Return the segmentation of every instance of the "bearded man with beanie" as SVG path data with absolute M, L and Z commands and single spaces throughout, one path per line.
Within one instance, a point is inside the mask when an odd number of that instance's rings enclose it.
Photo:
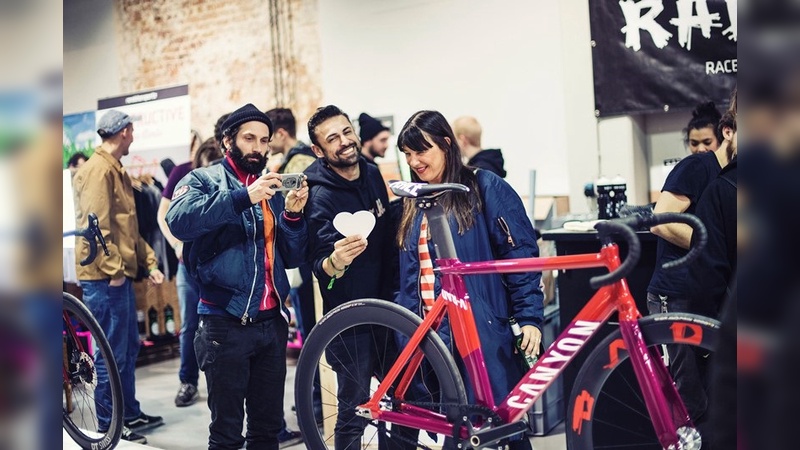
M 209 449 L 242 449 L 246 440 L 248 449 L 279 449 L 278 435 L 282 428 L 284 387 L 286 374 L 286 350 L 289 314 L 283 302 L 290 288 L 285 269 L 296 267 L 304 261 L 307 243 L 307 230 L 302 211 L 307 199 L 308 187 L 305 181 L 300 189 L 289 191 L 285 197 L 276 194 L 275 188 L 281 185 L 281 175 L 271 172 L 262 176 L 273 128 L 269 117 L 250 103 L 233 112 L 222 125 L 222 147 L 227 153 L 222 163 L 193 170 L 176 185 L 167 216 L 167 223 L 174 236 L 184 242 L 183 257 L 190 275 L 198 281 L 200 295 L 198 309 L 200 320 L 194 344 L 199 365 L 206 377 L 211 414 Z M 246 438 L 242 436 L 245 406 L 248 418 Z
M 369 163 L 378 166 L 374 160 L 377 156 L 383 158 L 388 148 L 388 142 L 390 135 L 390 130 L 379 121 L 365 113 L 359 115 L 359 136 L 361 143 L 361 154 Z

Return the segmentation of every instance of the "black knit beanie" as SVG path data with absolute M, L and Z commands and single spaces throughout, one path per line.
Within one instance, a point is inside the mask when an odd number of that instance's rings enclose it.
M 263 112 L 257 109 L 252 103 L 248 103 L 231 113 L 222 125 L 223 136 L 229 136 L 231 131 L 244 123 L 252 121 L 258 121 L 267 125 L 269 130 L 269 137 L 271 138 L 273 131 L 273 124 L 267 115 Z
M 383 130 L 390 131 L 388 127 L 384 126 L 382 123 L 365 113 L 363 113 L 358 117 L 359 125 L 359 131 L 360 139 L 362 143 L 370 140 Z

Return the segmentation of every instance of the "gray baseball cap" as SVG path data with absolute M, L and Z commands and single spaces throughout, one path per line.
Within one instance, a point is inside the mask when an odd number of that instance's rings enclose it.
M 104 138 L 112 136 L 118 133 L 128 125 L 134 121 L 138 120 L 137 116 L 132 117 L 125 113 L 117 110 L 112 110 L 107 111 L 107 112 L 99 119 L 97 133 Z

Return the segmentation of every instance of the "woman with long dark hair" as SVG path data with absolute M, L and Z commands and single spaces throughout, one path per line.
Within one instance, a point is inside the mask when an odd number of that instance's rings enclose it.
M 510 185 L 490 171 L 473 169 L 463 165 L 459 148 L 450 125 L 441 113 L 434 111 L 421 111 L 414 114 L 403 127 L 398 137 L 398 145 L 410 166 L 412 181 L 432 183 L 460 183 L 470 188 L 468 193 L 446 193 L 438 198 L 448 215 L 455 246 L 459 259 L 466 262 L 539 256 L 535 233 L 520 198 Z M 512 317 L 521 325 L 523 335 L 522 348 L 528 354 L 538 355 L 542 334 L 540 328 L 543 321 L 543 294 L 540 288 L 541 273 L 496 274 L 465 277 L 495 401 L 503 400 L 522 376 L 521 355 L 515 355 L 514 339 L 508 319 Z M 400 248 L 400 289 L 394 301 L 420 315 L 426 310 L 426 300 L 438 296 L 440 287 L 438 280 L 431 285 L 433 293 L 425 294 L 425 283 L 421 283 L 419 241 L 425 213 L 415 208 L 413 200 L 406 199 L 400 223 L 397 242 Z M 447 323 L 438 329 L 445 342 L 453 349 Z M 527 438 L 511 442 L 513 449 L 531 448 Z M 431 258 L 435 260 L 435 248 L 429 243 L 428 248 Z

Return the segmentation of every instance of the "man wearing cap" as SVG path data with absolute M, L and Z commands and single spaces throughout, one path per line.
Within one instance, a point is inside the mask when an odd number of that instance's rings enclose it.
M 74 182 L 76 201 L 76 227 L 86 227 L 88 213 L 95 213 L 110 253 L 107 257 L 101 251 L 90 265 L 83 266 L 76 264 L 77 276 L 83 291 L 83 300 L 101 325 L 111 346 L 121 376 L 124 404 L 124 422 L 123 439 L 140 443 L 147 440 L 136 432 L 164 424 L 162 417 L 144 415 L 135 396 L 135 365 L 140 346 L 132 281 L 136 276 L 140 266 L 148 271 L 149 281 L 160 285 L 164 278 L 152 249 L 140 236 L 131 180 L 119 160 L 126 155 L 133 140 L 133 125 L 131 116 L 116 110 L 110 110 L 101 117 L 97 131 L 103 142 L 75 175 Z M 98 358 L 98 382 L 95 399 L 99 430 L 108 430 L 111 415 L 110 393 L 104 362 Z M 80 238 L 76 243 L 76 263 L 89 256 L 89 245 L 86 240 Z
M 274 190 L 281 185 L 281 175 L 271 172 L 261 176 L 266 163 L 273 126 L 269 118 L 251 103 L 233 111 L 223 124 L 222 148 L 227 152 L 221 164 L 193 170 L 176 185 L 166 219 L 173 235 L 184 243 L 183 257 L 190 275 L 198 282 L 200 294 L 198 309 L 200 320 L 194 344 L 198 362 L 206 377 L 211 414 L 209 449 L 241 449 L 247 441 L 247 449 L 279 449 L 278 435 L 282 427 L 284 387 L 286 372 L 286 346 L 288 334 L 288 312 L 283 302 L 290 288 L 285 269 L 296 267 L 305 259 L 307 240 L 306 224 L 302 211 L 307 199 L 308 189 L 305 180 L 301 189 L 289 191 L 285 199 Z M 246 438 L 241 435 L 246 407 L 248 417 Z
M 374 160 L 377 156 L 383 158 L 388 148 L 388 142 L 390 135 L 389 127 L 384 126 L 381 122 L 365 113 L 359 115 L 359 135 L 362 147 L 361 154 L 370 164 L 377 165 Z

